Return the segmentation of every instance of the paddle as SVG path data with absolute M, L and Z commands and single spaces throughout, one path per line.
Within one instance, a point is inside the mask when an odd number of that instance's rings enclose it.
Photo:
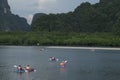
M 63 64 L 65 64 L 69 61 L 66 60 L 61 62 L 65 63 Z
M 59 59 L 56 59 L 56 61 L 59 61 Z
M 19 66 L 15 65 L 13 67 L 17 68 Z

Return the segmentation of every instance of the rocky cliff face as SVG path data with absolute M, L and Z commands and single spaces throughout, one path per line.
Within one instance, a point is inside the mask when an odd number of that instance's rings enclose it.
M 7 0 L 0 0 L 0 14 L 10 14 L 11 13 L 10 8 L 8 4 Z
M 8 1 L 6 0 L 0 0 L 0 31 L 29 31 L 30 30 L 30 26 L 28 24 L 25 18 L 22 18 L 17 15 L 12 14 L 10 10 L 10 6 L 8 5 Z

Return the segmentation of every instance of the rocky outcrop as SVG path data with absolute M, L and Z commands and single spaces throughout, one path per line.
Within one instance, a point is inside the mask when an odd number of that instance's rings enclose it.
M 6 0 L 0 0 L 0 31 L 29 31 L 30 30 L 30 26 L 28 24 L 26 19 L 24 18 L 22 18 L 17 15 L 12 14 L 10 8 L 9 4 L 8 6 L 8 1 Z
M 37 13 L 33 16 L 32 23 L 34 22 L 39 18 L 46 15 L 45 13 Z

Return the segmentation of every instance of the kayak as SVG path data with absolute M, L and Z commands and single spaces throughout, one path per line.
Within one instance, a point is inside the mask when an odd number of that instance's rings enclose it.
M 35 72 L 37 70 L 33 69 L 29 69 L 31 70 L 18 70 L 15 72 L 20 73 L 31 72 Z
M 59 68 L 64 68 L 66 66 L 59 66 Z
M 64 68 L 66 64 L 68 61 L 66 60 L 61 62 L 60 61 L 59 66 L 60 68 Z
M 60 59 L 55 59 L 49 58 L 50 61 L 58 61 Z
M 24 73 L 26 71 L 24 70 L 18 70 L 15 72 L 20 73 Z

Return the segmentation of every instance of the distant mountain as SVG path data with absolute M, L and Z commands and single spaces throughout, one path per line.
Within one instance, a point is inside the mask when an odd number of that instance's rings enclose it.
M 43 16 L 47 16 L 46 15 L 45 13 L 36 13 L 33 18 L 32 20 L 32 24 L 34 22 L 39 18 Z
M 111 32 L 120 33 L 120 0 L 100 0 L 99 3 L 93 4 L 88 3 L 90 2 L 85 2 L 81 4 L 72 12 L 71 12 L 64 14 L 65 13 L 59 14 L 51 14 L 38 17 L 32 24 L 32 30 L 35 31 L 47 31 L 51 32 L 52 31 L 69 32 Z
M 8 6 L 8 1 L 6 0 L 0 0 L 0 31 L 29 31 L 30 29 L 30 27 L 27 22 L 25 18 L 22 18 L 17 15 L 12 14 L 10 8 L 9 4 Z

